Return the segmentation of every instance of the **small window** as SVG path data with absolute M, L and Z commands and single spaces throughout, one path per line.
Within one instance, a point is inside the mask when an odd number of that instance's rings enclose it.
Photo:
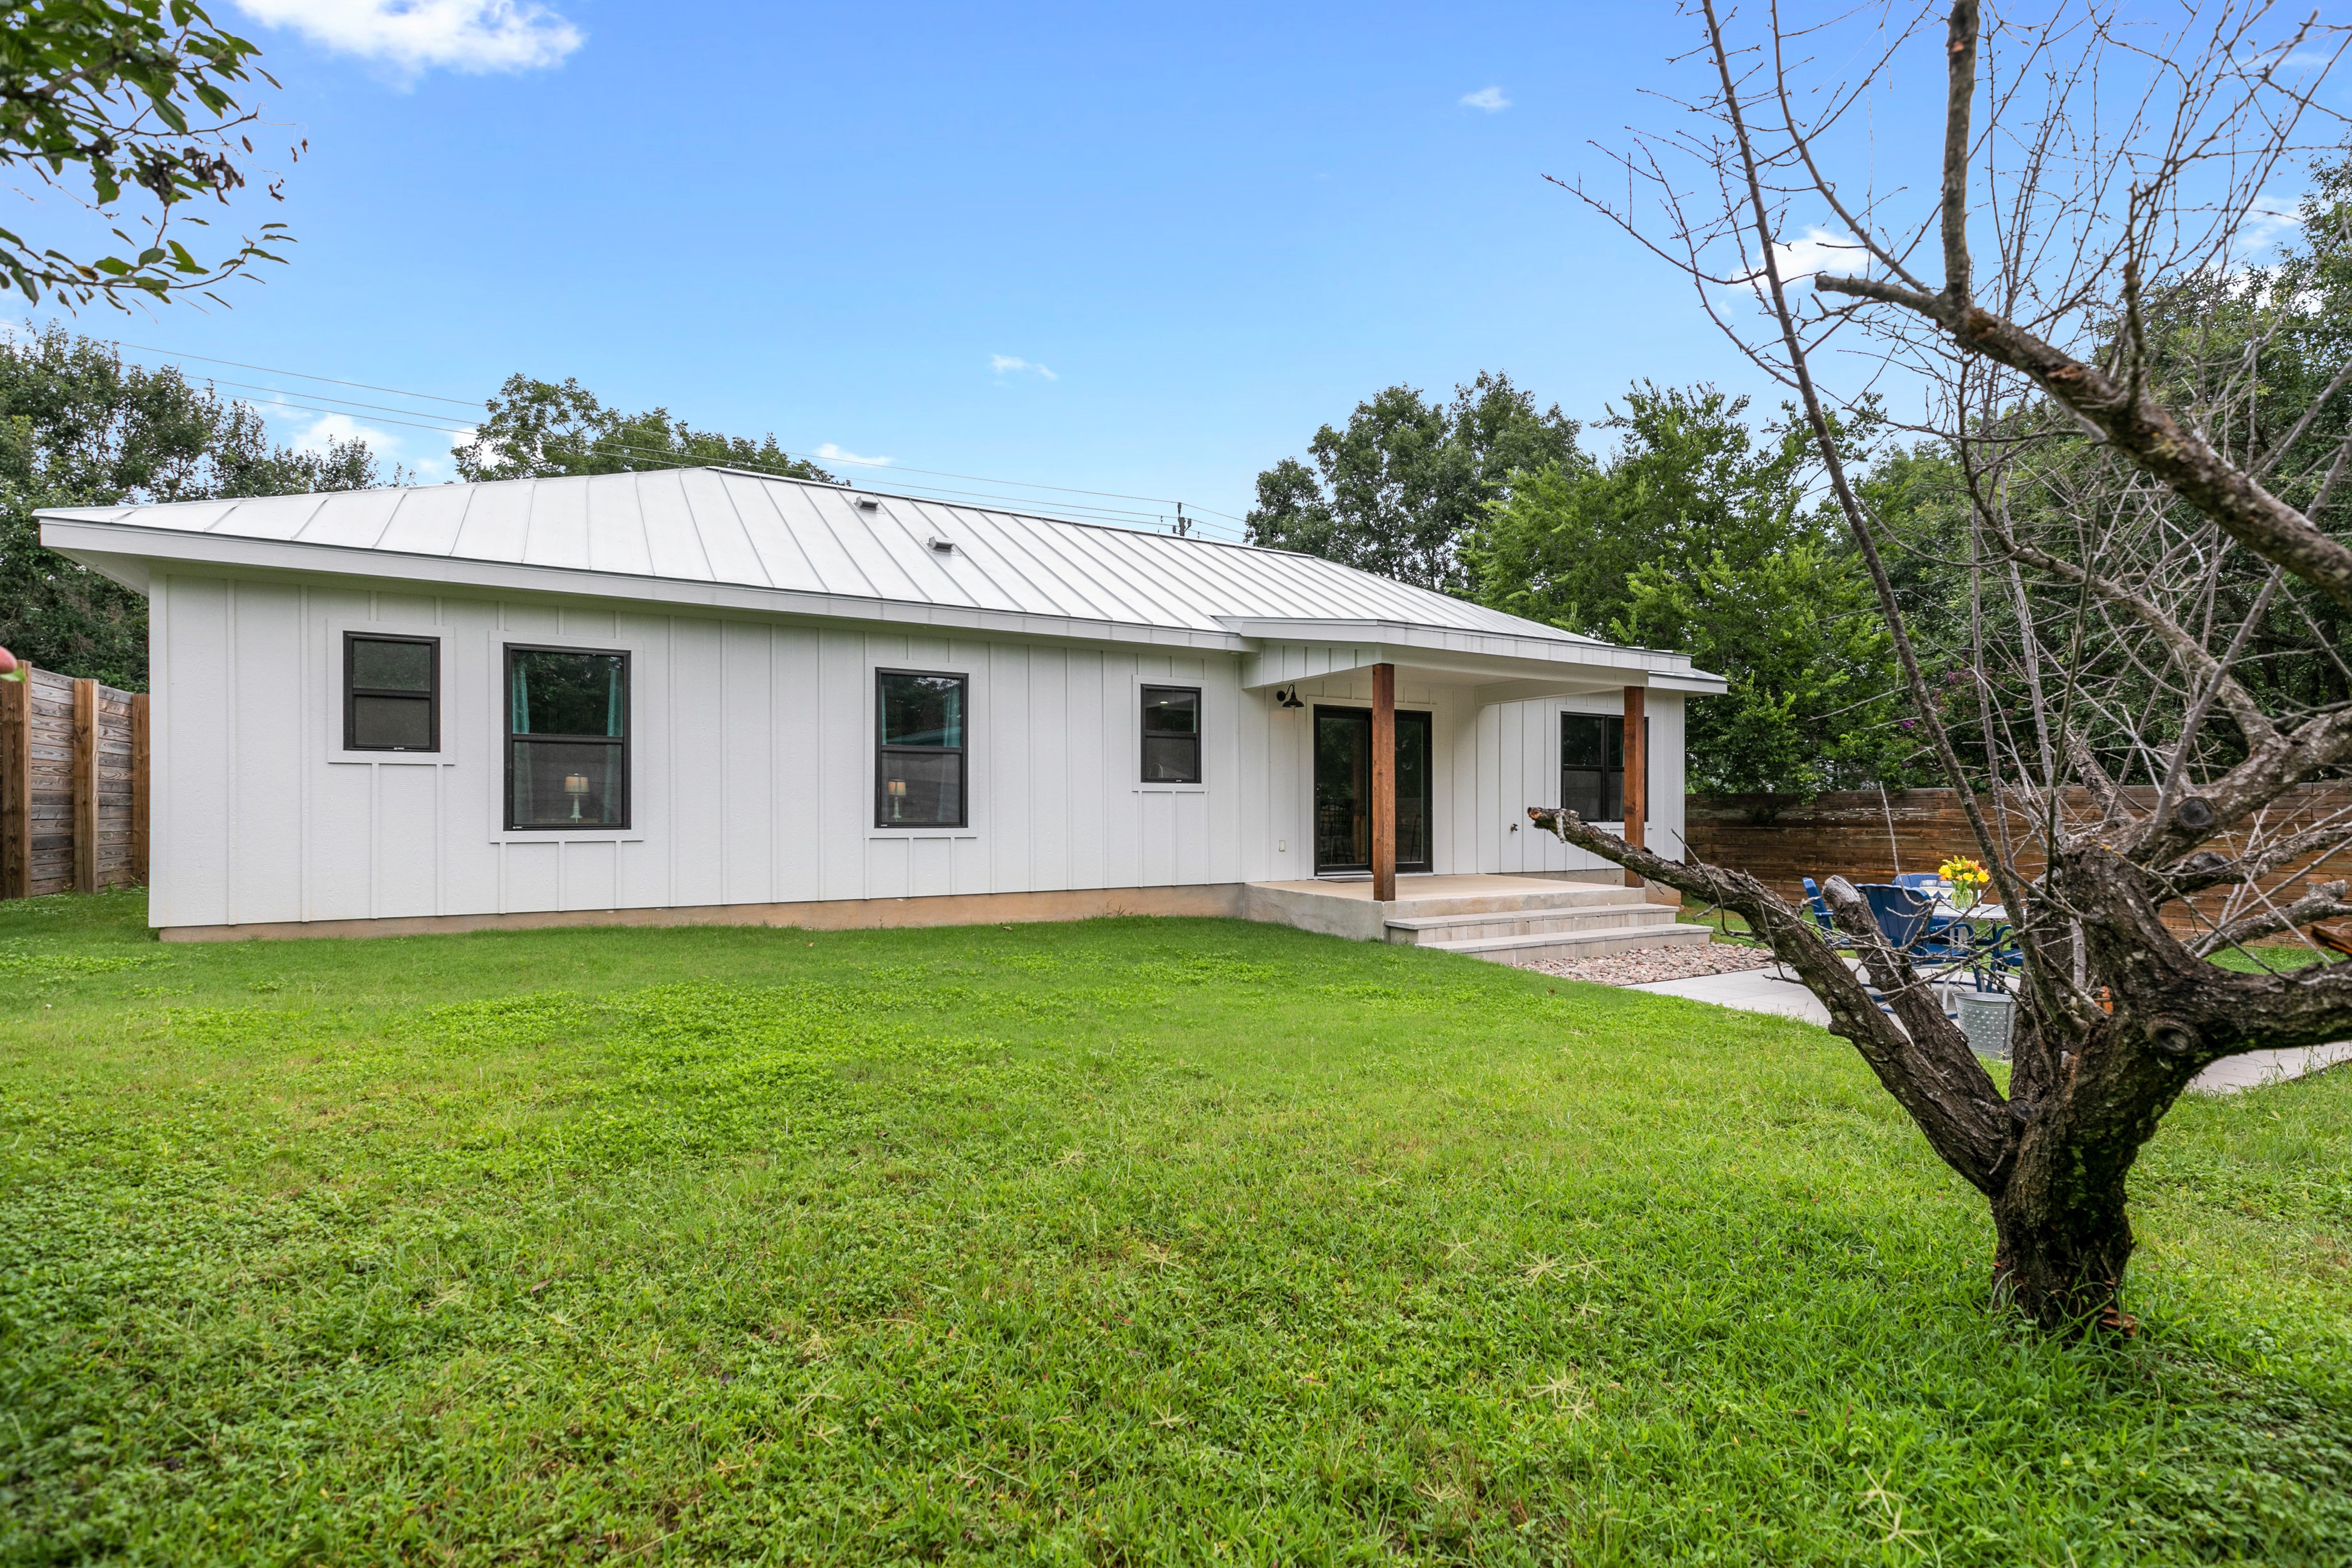
M 344 634 L 344 746 L 347 751 L 438 752 L 439 639 Z
M 1201 736 L 1201 689 L 1194 688 L 1146 686 L 1141 689 L 1142 720 L 1141 778 L 1144 783 L 1199 783 L 1202 779 Z
M 1565 713 L 1561 715 L 1561 805 L 1590 823 L 1622 821 L 1624 778 L 1622 719 L 1612 716 Z
M 877 825 L 883 827 L 960 827 L 967 825 L 966 727 L 968 680 L 959 674 L 877 671 Z
M 624 652 L 510 646 L 506 648 L 508 827 L 511 830 L 612 829 L 629 826 L 629 655 Z

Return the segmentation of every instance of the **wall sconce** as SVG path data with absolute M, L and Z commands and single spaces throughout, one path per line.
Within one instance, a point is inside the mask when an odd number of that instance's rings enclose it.
M 1286 710 L 1297 710 L 1304 708 L 1306 704 L 1297 697 L 1295 684 L 1286 689 L 1280 689 L 1276 691 L 1275 697 L 1278 706 Z

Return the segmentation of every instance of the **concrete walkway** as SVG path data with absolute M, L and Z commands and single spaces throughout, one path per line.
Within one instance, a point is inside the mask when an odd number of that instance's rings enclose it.
M 1769 968 L 1739 973 L 1654 983 L 1627 989 L 1675 996 L 1746 1011 L 1777 1015 L 1825 1026 L 1830 1019 L 1826 1008 L 1801 984 L 1776 978 Z M 2189 1086 L 2191 1092 L 2223 1094 L 2305 1076 L 2352 1059 L 2352 1042 L 2338 1042 L 2307 1048 L 2253 1052 L 2218 1062 L 2205 1069 Z

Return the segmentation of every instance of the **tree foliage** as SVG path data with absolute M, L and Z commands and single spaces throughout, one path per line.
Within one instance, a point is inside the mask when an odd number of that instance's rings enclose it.
M 71 307 L 101 298 L 113 304 L 204 291 L 260 262 L 281 260 L 269 247 L 291 241 L 282 224 L 266 223 L 224 256 L 202 258 L 170 231 L 179 208 L 207 195 L 222 205 L 247 184 L 254 149 L 245 130 L 256 118 L 232 93 L 256 76 L 277 84 L 255 64 L 257 46 L 217 27 L 191 0 L 0 0 L 0 165 L 26 173 L 99 215 L 125 252 L 83 258 L 0 227 L 0 267 L 8 285 L 36 301 L 47 294 Z M 131 195 L 152 205 L 139 239 L 122 228 L 121 201 Z M 205 220 L 187 214 L 178 221 L 204 227 Z
M 1883 623 L 1841 531 L 1807 499 L 1819 466 L 1803 426 L 1784 422 L 1758 436 L 1747 423 L 1747 403 L 1708 387 L 1676 389 L 1638 384 L 1599 426 L 1621 433 L 1618 450 L 1603 464 L 1555 465 L 1518 479 L 1463 547 L 1476 597 L 1494 606 L 1596 637 L 1682 651 L 1731 683 L 1727 694 L 1693 703 L 1687 716 L 1688 772 L 1693 787 L 1714 793 L 1811 795 L 1824 789 L 1898 777 L 1916 746 L 1894 718 L 1896 676 Z
M 1424 398 L 1418 389 L 1399 384 L 1359 405 L 1343 430 L 1323 426 L 1308 445 L 1312 465 L 1286 458 L 1257 477 L 1257 502 L 1245 518 L 1250 542 L 1317 555 L 1423 587 L 1459 595 L 1470 589 L 1470 574 L 1459 552 L 1464 539 L 1481 521 L 1489 503 L 1509 497 L 1517 476 L 1580 468 L 1587 462 L 1576 445 L 1579 426 L 1555 405 L 1539 411 L 1532 395 L 1514 386 L 1507 375 L 1482 372 L 1448 404 Z
M 0 643 L 30 664 L 134 690 L 145 689 L 147 612 L 144 597 L 40 546 L 35 511 L 40 508 L 184 500 L 368 488 L 388 480 L 363 441 L 333 442 L 323 451 L 299 451 L 272 441 L 255 409 L 190 384 L 173 367 L 152 370 L 123 363 L 113 347 L 52 328 L 33 339 L 0 342 Z
M 632 416 L 607 406 L 573 378 L 558 384 L 516 374 L 486 404 L 487 417 L 478 425 L 472 443 L 452 449 L 460 479 L 470 481 L 607 473 L 704 465 L 724 465 L 833 483 L 835 477 L 814 464 L 783 452 L 772 433 L 757 442 L 745 437 L 694 429 L 660 406 Z

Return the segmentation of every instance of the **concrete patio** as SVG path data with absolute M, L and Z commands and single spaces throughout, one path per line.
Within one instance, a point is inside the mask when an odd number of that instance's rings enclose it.
M 1739 1010 L 1776 1015 L 1826 1026 L 1830 1019 L 1826 1008 L 1801 984 L 1777 977 L 1770 968 L 1742 973 L 1654 983 L 1627 988 L 1684 998 Z M 2352 1040 L 2292 1050 L 2253 1052 L 2213 1064 L 2190 1083 L 2190 1092 L 2223 1094 L 2303 1077 L 2352 1059 Z

